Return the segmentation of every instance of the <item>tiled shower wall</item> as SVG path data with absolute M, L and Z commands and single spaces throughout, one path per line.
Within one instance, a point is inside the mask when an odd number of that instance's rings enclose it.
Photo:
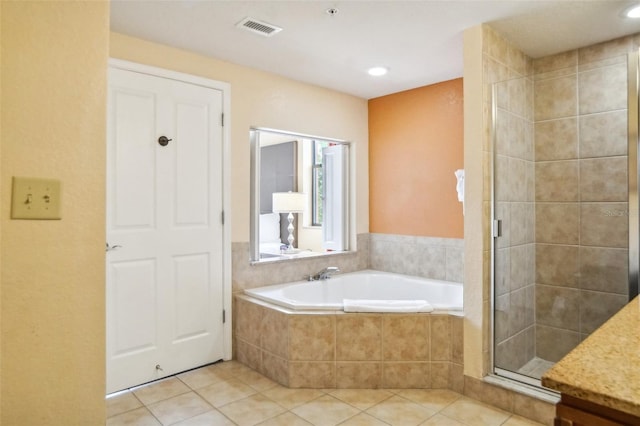
M 638 49 L 638 36 L 625 38 L 534 60 L 535 106 L 536 209 L 536 355 L 553 362 L 558 360 L 623 306 L 627 302 L 628 246 L 627 160 L 627 52 Z
M 485 28 L 486 50 L 484 54 L 485 71 L 492 82 L 501 81 L 496 86 L 496 123 L 494 167 L 494 179 L 495 217 L 501 221 L 501 236 L 496 239 L 495 266 L 495 363 L 501 368 L 517 370 L 535 356 L 535 317 L 534 313 L 535 287 L 535 213 L 533 107 L 533 81 L 531 77 L 531 60 L 489 28 Z M 486 106 L 490 107 L 492 96 L 486 96 Z

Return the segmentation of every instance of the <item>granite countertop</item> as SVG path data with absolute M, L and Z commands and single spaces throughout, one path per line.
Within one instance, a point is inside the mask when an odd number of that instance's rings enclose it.
M 542 385 L 565 394 L 640 417 L 640 297 L 633 300 L 542 376 Z

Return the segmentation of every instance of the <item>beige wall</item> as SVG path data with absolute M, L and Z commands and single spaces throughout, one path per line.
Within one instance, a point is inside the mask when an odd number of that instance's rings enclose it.
M 2 182 L 0 259 L 2 267 L 0 285 L 2 300 L 0 337 L 2 365 L 0 380 L 2 391 L 0 423 L 8 425 L 104 425 L 105 414 L 104 397 L 105 388 L 104 221 L 106 89 L 106 63 L 108 55 L 109 13 L 107 2 L 2 2 L 1 161 Z M 62 221 L 10 220 L 11 176 L 57 177 L 63 184 Z
M 488 136 L 484 126 L 483 115 L 486 111 L 483 95 L 483 31 L 481 26 L 476 26 L 464 31 L 464 70 L 463 74 L 464 118 L 464 157 L 465 179 L 465 208 L 464 227 L 465 233 L 464 256 L 464 308 L 465 312 L 464 331 L 464 374 L 476 378 L 483 378 L 487 364 L 483 362 L 488 350 L 488 340 L 484 340 L 488 333 L 489 296 L 488 289 L 483 283 L 488 281 L 488 274 L 486 258 L 487 248 L 488 200 L 484 199 L 484 182 L 488 156 L 483 151 Z
M 368 149 L 367 102 L 363 99 L 226 62 L 206 57 L 190 52 L 133 38 L 112 32 L 110 50 L 111 57 L 173 70 L 231 83 L 231 178 L 232 242 L 249 241 L 249 126 L 258 126 L 347 140 L 353 143 L 354 158 L 352 176 L 355 180 L 355 194 L 351 195 L 356 207 L 356 216 L 351 220 L 357 233 L 368 232 Z

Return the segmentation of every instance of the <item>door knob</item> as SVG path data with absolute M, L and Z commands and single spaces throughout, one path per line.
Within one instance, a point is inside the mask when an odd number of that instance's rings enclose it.
M 165 146 L 168 145 L 169 142 L 173 140 L 171 139 L 170 139 L 163 135 L 158 138 L 158 142 L 161 146 Z

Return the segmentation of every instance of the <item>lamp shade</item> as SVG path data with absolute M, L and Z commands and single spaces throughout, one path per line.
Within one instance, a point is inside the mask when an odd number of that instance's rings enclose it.
M 277 192 L 272 194 L 272 209 L 274 213 L 299 213 L 304 211 L 306 204 L 306 194 L 293 192 Z

